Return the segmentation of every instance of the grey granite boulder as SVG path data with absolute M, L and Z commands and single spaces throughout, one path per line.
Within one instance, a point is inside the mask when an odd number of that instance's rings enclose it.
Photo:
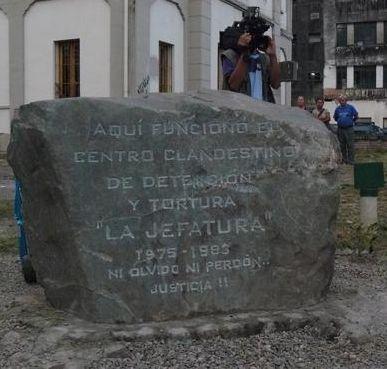
M 332 232 L 338 208 L 337 157 L 336 139 L 326 128 L 307 113 L 298 109 L 256 102 L 245 96 L 228 92 L 201 91 L 196 93 L 151 95 L 147 98 L 97 99 L 85 98 L 38 102 L 21 107 L 18 118 L 13 121 L 11 142 L 8 149 L 9 162 L 22 184 L 28 240 L 33 264 L 48 299 L 55 307 L 71 311 L 87 319 L 104 322 L 140 322 L 187 318 L 195 315 L 260 310 L 290 309 L 317 303 L 327 291 L 332 276 L 334 246 Z

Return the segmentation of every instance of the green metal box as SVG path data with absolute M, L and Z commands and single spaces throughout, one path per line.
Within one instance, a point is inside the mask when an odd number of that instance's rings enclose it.
M 377 196 L 377 192 L 378 188 L 384 187 L 384 176 L 383 163 L 379 162 L 374 162 L 370 163 L 359 163 L 355 164 L 354 169 L 354 182 L 355 188 L 360 189 L 361 193 L 361 196 Z

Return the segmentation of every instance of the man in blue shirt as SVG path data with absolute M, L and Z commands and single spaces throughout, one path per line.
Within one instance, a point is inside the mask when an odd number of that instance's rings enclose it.
M 339 97 L 339 101 L 340 105 L 336 109 L 333 117 L 337 123 L 338 127 L 338 138 L 340 145 L 342 156 L 343 162 L 346 164 L 354 165 L 354 158 L 353 127 L 355 123 L 358 118 L 358 113 L 355 108 L 351 105 L 347 103 L 347 97 L 342 95 Z
M 250 44 L 252 40 L 252 36 L 248 33 L 244 33 L 238 40 L 238 52 L 232 49 L 228 49 L 221 54 L 222 60 L 222 66 L 224 78 L 223 89 L 243 93 L 248 95 L 257 100 L 261 100 L 274 103 L 274 97 L 271 88 L 279 89 L 280 83 L 280 70 L 276 55 L 276 47 L 273 39 L 268 37 L 269 42 L 265 51 L 255 50 L 250 50 Z

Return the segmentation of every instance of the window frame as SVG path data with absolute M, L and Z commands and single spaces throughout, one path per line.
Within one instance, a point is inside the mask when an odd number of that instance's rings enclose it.
M 355 23 L 354 24 L 354 44 L 357 46 L 373 46 L 377 44 L 377 22 L 357 22 Z M 372 36 L 372 40 L 367 39 L 370 37 L 371 32 L 371 28 L 366 28 L 365 26 L 367 25 L 373 25 L 372 30 L 373 34 Z M 363 27 L 365 28 L 360 31 L 359 27 Z M 359 37 L 363 37 L 360 40 Z
M 375 89 L 376 87 L 376 65 L 366 65 L 364 66 L 354 66 L 354 88 L 359 89 Z M 359 76 L 362 72 L 364 76 Z M 372 73 L 372 78 L 369 78 Z
M 346 89 L 348 81 L 347 80 L 347 67 L 345 66 L 337 66 L 336 69 L 336 89 Z M 339 79 L 339 75 L 341 74 L 346 77 L 344 78 Z M 343 80 L 345 80 L 345 84 L 344 85 Z
M 76 39 L 67 39 L 54 41 L 55 59 L 55 98 L 69 98 L 80 97 L 80 51 L 80 38 Z
M 174 90 L 174 45 L 160 40 L 159 43 L 159 93 L 172 93 Z M 164 66 L 164 64 L 165 63 L 168 65 Z
M 337 24 L 336 25 L 336 46 L 339 47 L 343 47 L 348 46 L 348 29 L 347 24 L 343 23 L 339 23 Z M 340 38 L 339 36 L 339 32 L 340 28 L 343 32 L 343 34 Z

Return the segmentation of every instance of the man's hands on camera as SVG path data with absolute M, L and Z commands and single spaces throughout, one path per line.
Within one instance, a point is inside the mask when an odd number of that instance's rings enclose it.
M 237 45 L 241 52 L 241 57 L 243 62 L 246 63 L 249 61 L 250 51 L 250 44 L 252 39 L 252 35 L 248 33 L 243 33 L 239 38 Z
M 237 45 L 241 52 L 239 60 L 233 72 L 229 78 L 229 85 L 231 90 L 238 92 L 242 82 L 245 78 L 247 71 L 249 61 L 250 53 L 254 50 L 251 50 L 251 43 L 253 36 L 249 33 L 244 33 L 239 37 Z M 276 55 L 276 46 L 274 41 L 271 37 L 267 36 L 268 45 L 265 52 L 268 56 L 270 60 L 269 70 L 270 78 L 270 86 L 275 89 L 279 88 L 280 84 L 280 73 L 279 66 Z
M 268 46 L 265 51 L 268 56 L 271 57 L 276 57 L 276 45 L 274 39 L 268 36 L 266 36 L 268 41 Z
M 252 35 L 248 33 L 244 33 L 239 37 L 238 44 L 237 43 L 238 47 L 239 47 L 243 49 L 249 49 L 252 38 Z
M 243 54 L 248 55 L 249 55 L 252 50 L 251 51 L 251 47 L 252 35 L 249 33 L 243 33 L 239 38 L 237 45 Z M 273 39 L 269 36 L 265 35 L 264 38 L 266 39 L 265 45 L 267 42 L 267 46 L 265 50 L 261 50 L 263 51 L 270 57 L 275 57 L 276 55 L 276 45 L 274 39 Z

